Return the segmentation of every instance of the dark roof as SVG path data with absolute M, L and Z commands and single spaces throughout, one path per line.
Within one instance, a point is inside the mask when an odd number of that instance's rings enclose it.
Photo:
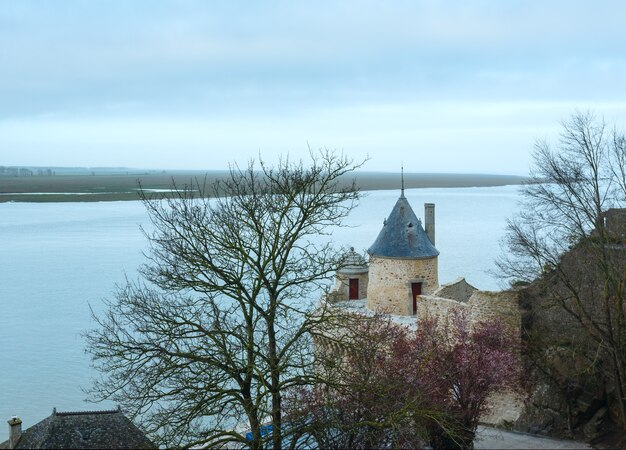
M 373 245 L 369 248 L 368 253 L 373 256 L 408 259 L 417 259 L 432 258 L 438 256 L 439 252 L 430 241 L 425 232 L 420 221 L 415 214 L 406 198 L 401 195 L 384 224 L 382 229 Z
M 102 448 L 117 449 L 136 448 L 140 449 L 157 448 L 140 429 L 118 409 L 111 411 L 73 412 L 54 412 L 48 417 L 24 431 L 15 448 L 20 449 L 31 448 L 52 449 L 50 448 L 63 449 L 73 448 L 96 449 Z M 8 441 L 4 441 L 0 448 L 8 448 Z

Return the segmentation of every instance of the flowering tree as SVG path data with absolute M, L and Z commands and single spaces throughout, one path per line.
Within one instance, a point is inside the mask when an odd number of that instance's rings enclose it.
M 457 446 L 463 448 L 472 448 L 479 417 L 487 411 L 487 400 L 490 395 L 502 389 L 518 387 L 520 365 L 516 349 L 519 345 L 519 339 L 512 335 L 501 322 L 493 320 L 471 323 L 465 310 L 455 309 L 444 319 L 425 317 L 418 319 L 417 331 L 413 342 L 418 359 L 421 363 L 423 375 L 430 385 L 431 399 L 438 404 L 455 419 L 456 431 L 452 433 L 433 422 L 430 431 L 431 445 L 435 448 L 448 448 Z
M 328 380 L 325 384 L 293 392 L 289 400 L 289 420 L 301 433 L 295 440 L 307 437 L 320 447 L 363 448 L 420 448 L 429 442 L 433 448 L 471 448 L 480 415 L 487 411 L 487 397 L 499 389 L 516 384 L 518 367 L 514 341 L 498 322 L 492 321 L 471 325 L 463 311 L 454 311 L 447 319 L 419 318 L 417 332 L 400 326 L 381 315 L 351 318 L 348 332 L 342 334 L 335 345 L 329 346 L 322 344 L 317 363 Z
M 310 389 L 303 389 L 293 393 L 289 403 L 291 408 L 288 419 L 313 440 L 315 445 L 324 448 L 420 448 L 427 442 L 426 425 L 432 420 L 438 420 L 441 413 L 437 410 L 431 410 L 426 397 L 427 387 L 422 384 L 421 368 L 419 362 L 413 357 L 409 330 L 395 324 L 380 314 L 373 317 L 350 316 L 338 336 L 333 336 L 333 341 L 320 342 L 318 346 L 317 359 L 319 370 L 325 374 L 327 382 Z

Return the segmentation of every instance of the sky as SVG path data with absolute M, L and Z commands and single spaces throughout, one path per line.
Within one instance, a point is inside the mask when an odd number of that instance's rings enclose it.
M 431 172 L 527 174 L 534 142 L 538 139 L 557 141 L 561 122 L 575 112 L 590 110 L 621 129 L 626 123 L 626 3 L 621 1 L 409 0 L 261 1 L 121 0 L 0 0 L 0 165 L 33 166 L 128 167 L 162 169 L 219 169 L 261 158 L 271 163 L 280 155 L 307 160 L 310 149 L 330 148 L 358 160 L 370 156 L 363 170 L 390 171 Z

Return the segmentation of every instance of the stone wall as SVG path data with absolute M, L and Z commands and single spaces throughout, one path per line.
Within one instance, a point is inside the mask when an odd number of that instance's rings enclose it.
M 349 274 L 337 273 L 335 285 L 332 292 L 332 299 L 335 301 L 343 301 L 349 299 L 349 280 L 354 278 L 359 280 L 359 295 L 358 299 L 363 299 L 367 298 L 368 289 L 368 272 L 357 274 Z
M 427 316 L 439 318 L 446 318 L 452 310 L 458 308 L 465 310 L 469 310 L 469 307 L 467 303 L 457 301 L 445 298 L 426 295 L 422 295 L 418 300 L 417 305 L 417 317 L 422 317 Z
M 521 332 L 521 315 L 519 305 L 519 292 L 515 291 L 502 291 L 496 292 L 475 290 L 472 294 L 467 302 L 464 302 L 432 295 L 422 295 L 418 301 L 418 315 L 427 315 L 436 317 L 445 318 L 453 308 L 459 308 L 469 311 L 470 320 L 473 322 L 495 319 L 499 321 L 504 321 L 512 330 L 518 334 Z
M 412 315 L 412 305 L 411 282 L 422 282 L 422 294 L 432 294 L 438 287 L 438 266 L 437 257 L 425 259 L 395 259 L 370 256 L 369 281 L 367 291 L 369 308 L 374 311 L 381 311 L 392 314 L 401 315 Z
M 475 321 L 494 319 L 505 323 L 521 337 L 521 314 L 519 304 L 519 291 L 481 291 L 477 290 L 472 295 L 467 303 L 469 307 L 472 320 Z
M 607 230 L 610 236 L 620 243 L 626 244 L 626 209 L 622 208 L 621 209 L 613 208 L 603 213 L 604 221 Z
M 524 413 L 514 426 L 516 430 L 555 436 L 570 436 L 588 439 L 603 439 L 601 435 L 617 428 L 621 436 L 625 434 L 619 418 L 619 397 L 614 378 L 607 370 L 612 364 L 611 354 L 589 337 L 589 321 L 583 326 L 573 314 L 567 313 L 565 307 L 575 312 L 582 310 L 599 323 L 603 323 L 605 282 L 608 274 L 614 281 L 623 280 L 626 273 L 626 246 L 615 243 L 601 250 L 611 263 L 606 267 L 598 254 L 601 248 L 593 237 L 587 241 L 582 241 L 560 257 L 559 269 L 546 271 L 531 284 L 520 290 L 520 301 L 524 330 L 526 365 L 528 375 L 534 382 Z M 607 217 L 608 231 L 619 231 L 619 223 L 610 222 L 621 215 L 621 210 L 609 210 Z M 579 284 L 576 296 L 570 294 L 571 283 Z M 613 442 L 603 448 L 626 448 Z
M 487 402 L 488 412 L 480 416 L 481 423 L 497 426 L 511 426 L 520 416 L 524 407 L 524 400 L 521 395 L 509 390 L 497 392 L 488 397 Z

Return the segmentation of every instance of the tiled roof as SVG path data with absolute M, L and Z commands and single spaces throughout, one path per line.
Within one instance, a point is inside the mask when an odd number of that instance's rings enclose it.
M 420 221 L 415 214 L 406 198 L 401 195 L 385 222 L 382 229 L 373 245 L 369 248 L 368 253 L 372 256 L 377 256 L 393 258 L 412 259 L 417 259 L 432 258 L 438 256 L 439 252 L 430 241 L 425 232 Z
M 76 448 L 93 449 L 102 448 L 117 449 L 136 448 L 140 449 L 157 448 L 120 410 L 106 411 L 74 412 L 58 412 L 54 410 L 52 415 L 22 432 L 21 436 L 15 448 L 20 449 L 30 448 L 53 449 L 63 449 Z M 0 444 L 0 448 L 8 448 L 8 441 Z
M 345 253 L 342 258 L 342 267 L 338 271 L 339 273 L 350 274 L 355 274 L 364 273 L 368 272 L 368 266 L 366 261 L 364 257 L 358 253 L 354 251 L 354 247 L 352 247 L 349 252 Z

